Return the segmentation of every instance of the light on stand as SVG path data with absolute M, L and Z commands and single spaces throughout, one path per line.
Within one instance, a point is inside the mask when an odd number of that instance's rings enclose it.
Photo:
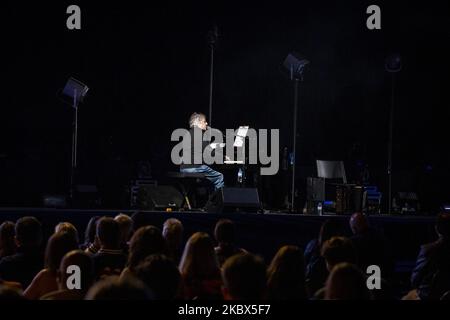
M 78 124 L 78 108 L 79 104 L 83 101 L 89 89 L 86 85 L 79 81 L 71 77 L 68 80 L 62 92 L 63 101 L 72 106 L 74 110 L 74 118 L 72 130 L 72 149 L 71 162 L 70 183 L 70 187 L 69 196 L 71 202 L 73 200 L 74 182 L 74 178 L 77 166 L 77 146 Z
M 291 212 L 295 212 L 295 177 L 296 155 L 296 146 L 297 124 L 298 104 L 298 100 L 299 82 L 303 80 L 303 76 L 305 68 L 310 62 L 299 54 L 295 52 L 293 52 L 288 54 L 288 55 L 284 61 L 283 66 L 288 73 L 289 79 L 294 82 L 294 104 L 293 127 L 293 146 L 291 188 L 291 201 L 290 208 Z
M 397 52 L 387 57 L 385 64 L 385 70 L 392 74 L 391 81 L 391 101 L 390 108 L 389 129 L 388 152 L 388 162 L 387 166 L 388 182 L 388 214 L 391 214 L 392 210 L 392 169 L 393 135 L 394 113 L 395 79 L 395 74 L 401 70 L 402 66 L 401 56 Z

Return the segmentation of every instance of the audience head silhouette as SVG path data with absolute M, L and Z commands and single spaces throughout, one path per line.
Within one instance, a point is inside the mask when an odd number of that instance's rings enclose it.
M 438 214 L 436 221 L 436 231 L 438 235 L 445 239 L 450 239 L 450 213 L 446 212 L 441 212 L 443 213 Z
M 366 277 L 355 265 L 348 263 L 340 263 L 334 266 L 328 278 L 325 289 L 325 299 L 330 300 L 371 300 L 371 295 L 367 287 L 366 281 Z
M 183 277 L 190 279 L 202 279 L 220 276 L 220 272 L 217 259 L 216 257 L 212 240 L 208 234 L 203 232 L 197 232 L 190 237 L 186 244 L 180 264 L 180 271 Z
M 182 224 L 179 220 L 174 218 L 170 218 L 164 222 L 162 234 L 166 241 L 169 253 L 174 260 L 178 260 L 178 251 L 182 245 L 183 239 L 183 235 L 184 229 Z
M 342 262 L 356 263 L 356 253 L 352 243 L 348 238 L 344 237 L 334 237 L 324 243 L 322 249 L 322 255 L 325 259 L 327 266 L 328 270 L 332 270 L 335 265 Z
M 350 219 L 350 227 L 354 235 L 355 234 L 360 234 L 367 230 L 369 227 L 369 223 L 368 219 L 366 215 L 358 212 L 353 214 Z
M 40 222 L 34 217 L 27 216 L 17 220 L 15 227 L 16 243 L 18 247 L 23 248 L 32 248 L 39 247 L 42 242 L 42 227 Z
M 155 254 L 149 256 L 135 268 L 134 275 L 148 286 L 154 294 L 156 300 L 172 300 L 176 298 L 179 293 L 181 277 L 177 267 L 173 261 L 164 255 L 160 254 Z
M 268 280 L 267 279 L 268 295 L 268 299 L 302 299 L 306 298 L 305 283 L 305 264 L 302 250 L 296 246 L 288 245 L 280 248 L 272 260 L 267 272 Z
M 71 233 L 76 240 L 78 244 L 79 242 L 79 238 L 78 231 L 75 226 L 72 223 L 68 222 L 60 222 L 62 223 L 58 223 L 55 228 L 55 233 L 64 232 Z
M 96 235 L 98 239 L 102 248 L 109 249 L 119 249 L 120 233 L 119 224 L 113 218 L 109 217 L 103 217 L 97 222 Z
M 86 228 L 84 235 L 85 237 L 85 241 L 84 245 L 87 246 L 95 241 L 95 239 L 97 223 L 100 218 L 100 216 L 93 216 L 89 221 Z
M 131 217 L 125 214 L 121 213 L 114 217 L 114 220 L 119 224 L 120 234 L 120 242 L 123 246 L 124 245 L 128 242 L 130 238 L 133 225 L 132 226 L 132 221 Z
M 235 240 L 235 229 L 234 224 L 231 220 L 227 219 L 220 219 L 216 224 L 214 233 L 216 240 L 220 245 L 222 243 L 227 244 L 234 244 Z
M 78 244 L 74 234 L 66 232 L 59 232 L 54 234 L 48 239 L 45 255 L 45 267 L 50 271 L 56 273 L 59 268 L 61 261 L 65 254 L 69 252 L 78 248 Z
M 164 239 L 161 233 L 160 229 L 154 226 L 145 226 L 138 229 L 132 237 L 130 243 L 130 250 L 129 254 L 128 263 L 129 268 L 133 271 L 134 268 L 148 256 L 154 254 L 166 254 L 166 244 Z
M 266 287 L 266 268 L 263 260 L 259 257 L 250 253 L 244 253 L 231 256 L 224 264 L 222 270 L 222 275 L 224 284 L 223 291 L 224 298 L 230 300 L 258 300 L 264 298 Z
M 9 221 L 4 221 L 0 226 L 0 259 L 5 256 L 11 255 L 15 253 L 16 249 L 16 244 L 14 240 L 15 238 L 15 225 L 13 222 Z

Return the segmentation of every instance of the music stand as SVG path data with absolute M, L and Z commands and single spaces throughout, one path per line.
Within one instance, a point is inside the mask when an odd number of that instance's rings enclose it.
M 247 131 L 248 133 L 249 126 L 240 126 L 237 131 L 235 140 L 233 146 L 236 147 L 243 147 L 245 142 L 245 138 L 247 135 Z
M 342 179 L 343 184 L 347 184 L 345 169 L 343 161 L 332 161 L 316 160 L 318 175 L 319 178 L 330 179 Z
M 74 175 L 77 167 L 77 145 L 78 123 L 78 106 L 84 99 L 89 89 L 86 85 L 79 81 L 71 77 L 70 77 L 66 83 L 65 87 L 63 88 L 61 96 L 64 102 L 71 105 L 74 110 L 74 118 L 72 130 L 72 151 L 71 162 L 70 183 L 70 187 L 69 196 L 70 200 L 73 200 L 74 179 Z

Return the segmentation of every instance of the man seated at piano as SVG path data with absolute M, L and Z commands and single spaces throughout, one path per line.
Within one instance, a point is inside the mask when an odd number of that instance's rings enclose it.
M 213 185 L 216 192 L 224 186 L 224 177 L 222 173 L 214 170 L 203 162 L 203 153 L 205 149 L 209 147 L 215 149 L 217 146 L 211 147 L 211 141 L 203 141 L 203 132 L 207 130 L 207 125 L 206 116 L 201 113 L 193 113 L 189 119 L 189 123 L 190 145 L 182 152 L 187 152 L 191 155 L 189 163 L 182 163 L 180 166 L 180 172 L 189 173 L 201 173 L 205 175 L 205 178 L 209 180 Z M 201 148 L 195 147 L 196 138 L 198 146 L 201 140 Z M 201 159 L 201 163 L 197 161 Z M 197 159 L 195 162 L 194 159 Z

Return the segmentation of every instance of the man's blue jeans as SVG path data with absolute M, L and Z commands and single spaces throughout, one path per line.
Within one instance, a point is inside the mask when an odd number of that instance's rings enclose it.
M 181 172 L 190 173 L 201 173 L 205 174 L 205 178 L 209 180 L 214 186 L 214 190 L 216 191 L 223 187 L 224 185 L 224 179 L 223 174 L 212 169 L 209 166 L 205 165 L 200 165 L 200 166 L 193 168 L 184 168 L 180 169 Z

